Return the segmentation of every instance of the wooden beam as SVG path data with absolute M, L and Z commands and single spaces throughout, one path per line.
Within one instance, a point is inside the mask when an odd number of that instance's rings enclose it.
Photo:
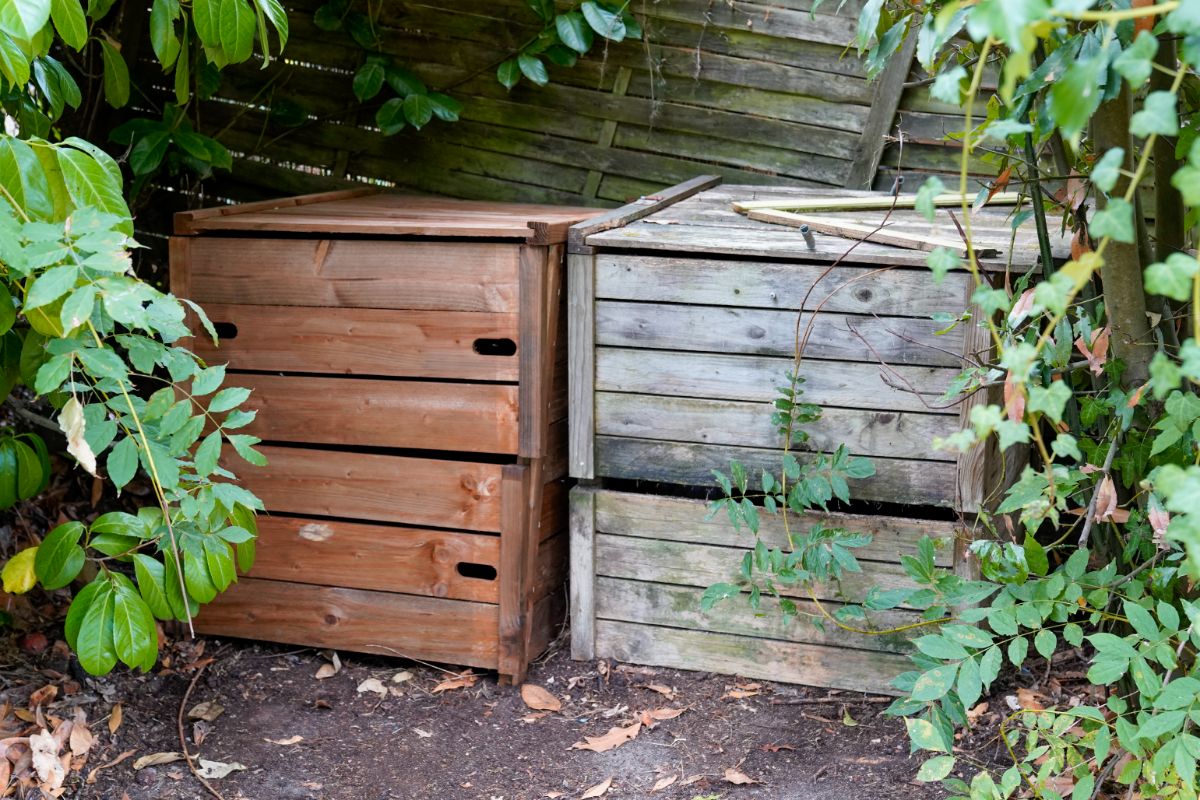
M 579 249 L 586 246 L 585 240 L 588 235 L 621 227 L 672 205 L 720 183 L 721 177 L 709 175 L 702 175 L 685 182 L 648 196 L 644 196 L 631 203 L 587 220 L 572 227 L 568 237 L 569 252 L 586 252 Z
M 570 600 L 571 656 L 577 660 L 592 660 L 595 655 L 595 599 L 594 589 L 596 578 L 594 551 L 596 490 L 589 487 L 576 487 L 570 491 Z
M 862 241 L 867 241 L 915 250 L 931 251 L 939 247 L 950 249 L 960 256 L 966 256 L 966 248 L 963 241 L 927 235 L 917 235 L 890 230 L 887 226 L 869 225 L 845 221 L 834 217 L 823 217 L 769 209 L 752 210 L 748 213 L 749 219 L 807 229 L 812 231 Z M 995 249 L 976 248 L 976 255 L 982 258 L 993 257 L 998 254 Z
M 919 18 L 915 14 L 905 39 L 884 69 L 876 84 L 869 112 L 845 186 L 850 189 L 871 189 L 886 142 L 885 136 L 892 126 L 903 92 L 903 85 L 911 67 L 921 25 Z
M 569 472 L 572 477 L 587 479 L 594 478 L 594 452 L 593 441 L 595 425 L 594 389 L 595 381 L 595 263 L 593 254 L 568 254 L 568 361 L 569 409 Z
M 764 209 L 801 212 L 903 209 L 912 209 L 916 207 L 916 194 L 903 194 L 896 197 L 885 193 L 878 193 L 874 195 L 858 196 L 835 195 L 823 196 L 809 196 L 799 195 L 790 200 L 782 199 L 735 202 L 731 206 L 740 213 L 746 213 L 752 210 Z M 988 200 L 987 206 L 1014 205 L 1023 200 L 1022 195 L 1017 192 L 998 193 Z M 961 206 L 964 195 L 957 193 L 943 193 L 933 197 L 931 203 L 936 207 Z M 968 202 L 973 201 L 975 195 L 966 195 Z

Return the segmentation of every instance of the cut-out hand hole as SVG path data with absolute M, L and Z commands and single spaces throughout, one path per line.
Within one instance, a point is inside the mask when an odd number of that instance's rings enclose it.
M 498 574 L 496 568 L 490 565 L 477 563 L 465 562 L 461 562 L 457 564 L 457 572 L 464 577 L 492 581 L 496 580 Z
M 235 339 L 238 334 L 238 329 L 237 325 L 231 322 L 225 322 L 215 321 L 213 325 L 219 340 L 228 340 Z
M 516 344 L 512 339 L 506 338 L 478 338 L 473 343 L 473 351 L 481 355 L 488 356 L 498 356 L 505 357 L 514 355 L 517 349 Z

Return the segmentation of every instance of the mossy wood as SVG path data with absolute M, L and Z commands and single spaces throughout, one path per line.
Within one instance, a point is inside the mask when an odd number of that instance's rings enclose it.
M 227 363 L 231 382 L 254 389 L 249 406 L 260 413 L 245 431 L 263 438 L 268 466 L 256 469 L 230 458 L 227 462 L 266 503 L 255 568 L 197 618 L 197 628 L 209 633 L 403 656 L 495 670 L 517 682 L 561 621 L 567 563 L 565 242 L 568 226 L 595 213 L 589 209 L 469 202 L 351 191 L 180 213 L 171 243 L 172 291 L 203 304 L 223 337 L 215 347 L 193 322 L 193 349 L 211 363 Z
M 964 271 L 953 271 L 936 283 L 921 251 L 818 233 L 812 250 L 797 229 L 756 221 L 733 211 L 735 201 L 797 202 L 829 191 L 716 185 L 718 181 L 699 179 L 576 226 L 570 234 L 570 469 L 584 483 L 571 491 L 572 645 L 576 658 L 610 657 L 666 666 L 711 670 L 859 690 L 888 691 L 889 680 L 906 667 L 907 633 L 871 636 L 840 629 L 831 620 L 816 628 L 804 616 L 862 601 L 869 587 L 895 588 L 909 583 L 900 562 L 926 534 L 938 541 L 938 563 L 970 576 L 973 562 L 965 555 L 977 514 L 1014 478 L 1021 464 L 1002 461 L 991 446 L 956 455 L 932 444 L 956 433 L 990 388 L 965 400 L 943 396 L 965 364 L 988 358 L 990 344 L 978 313 L 953 327 L 934 315 L 956 315 L 969 307 L 974 284 Z M 737 534 L 723 514 L 706 520 L 707 501 L 717 491 L 712 473 L 741 461 L 755 486 L 762 469 L 779 475 L 784 442 L 771 419 L 773 402 L 795 366 L 797 339 L 805 334 L 803 400 L 823 407 L 822 419 L 805 427 L 811 438 L 791 449 L 801 461 L 844 444 L 852 454 L 871 458 L 875 476 L 850 482 L 851 511 L 792 518 L 793 536 L 819 523 L 873 534 L 873 542 L 857 552 L 864 571 L 845 575 L 840 584 L 784 590 L 799 603 L 802 617 L 786 625 L 771 608 L 756 616 L 736 599 L 703 614 L 698 601 L 706 586 L 738 580 L 738 565 L 755 540 L 746 530 Z M 972 228 L 994 253 L 982 263 L 995 280 L 1036 267 L 1038 250 L 1032 222 L 1012 230 L 1008 209 L 984 209 L 973 214 Z M 884 223 L 910 237 L 942 238 L 959 234 L 946 209 L 932 223 L 911 209 L 821 212 L 873 228 Z M 896 628 L 916 619 L 915 612 L 902 608 L 868 619 L 874 629 Z M 780 521 L 764 514 L 761 536 L 769 547 L 789 546 Z M 675 494 L 640 490 L 645 483 L 678 487 Z M 845 191 L 858 205 L 873 195 Z M 1068 243 L 1059 241 L 1054 253 L 1065 256 Z

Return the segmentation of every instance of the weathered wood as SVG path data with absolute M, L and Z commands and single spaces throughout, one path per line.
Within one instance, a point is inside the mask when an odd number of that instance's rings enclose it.
M 801 262 L 787 263 L 652 256 L 633 256 L 603 253 L 596 255 L 596 296 L 603 299 L 798 310 L 807 295 L 806 311 L 820 306 L 826 312 L 922 317 L 959 308 L 970 283 L 970 276 L 963 272 L 950 273 L 939 283 L 932 283 L 927 269 L 880 268 L 874 269 L 845 265 L 831 271 L 827 265 Z
M 770 200 L 752 200 L 736 201 L 731 204 L 734 210 L 745 213 L 756 209 L 771 209 L 797 212 L 838 211 L 870 209 L 915 209 L 917 194 L 901 194 L 897 196 L 884 193 L 874 193 L 870 196 L 847 197 L 841 194 L 832 194 L 813 196 L 809 192 L 808 196 L 798 195 L 795 199 L 778 201 Z M 932 197 L 929 202 L 936 207 L 958 207 L 963 203 L 964 195 L 957 193 L 941 193 Z M 1018 192 L 999 192 L 988 200 L 989 206 L 1012 205 L 1028 199 Z M 966 201 L 971 204 L 974 200 L 974 195 L 966 195 Z
M 517 265 L 520 249 L 514 245 L 462 242 L 450 247 L 441 242 L 408 241 L 253 238 L 212 237 L 191 238 L 190 257 L 186 270 L 190 279 L 188 297 L 200 303 L 373 308 L 513 313 L 517 311 Z
M 595 265 L 592 255 L 571 253 L 567 256 L 568 343 L 569 421 L 569 471 L 572 477 L 587 479 L 594 477 L 593 441 L 594 437 L 595 341 Z
M 497 579 L 477 577 L 491 569 L 494 577 L 499 565 L 499 539 L 495 536 L 289 517 L 269 514 L 259 519 L 257 557 L 250 577 L 327 585 L 494 603 L 498 600 Z
M 520 306 L 518 339 L 520 412 L 519 455 L 528 459 L 546 456 L 546 438 L 549 421 L 550 385 L 552 377 L 554 341 L 562 284 L 560 251 L 552 255 L 549 247 L 522 247 L 520 254 Z
M 596 390 L 720 399 L 773 402 L 780 395 L 778 387 L 787 385 L 787 375 L 795 368 L 791 357 L 767 357 L 601 347 L 595 351 Z M 830 361 L 805 358 L 798 373 L 805 379 L 803 397 L 818 402 L 823 406 L 923 412 L 958 415 L 957 406 L 947 406 L 940 399 L 959 371 L 955 369 L 905 366 L 894 366 L 885 371 L 878 364 Z
M 657 194 L 653 197 L 643 197 L 629 204 L 594 217 L 585 222 L 576 224 L 570 231 L 568 245 L 573 250 L 586 243 L 586 238 L 592 234 L 623 226 L 668 207 L 677 202 L 720 183 L 721 179 L 717 176 L 702 175 Z
M 633 439 L 598 435 L 596 440 L 597 476 L 669 483 L 701 487 L 716 485 L 711 471 L 719 470 L 728 474 L 731 460 L 740 461 L 751 475 L 758 475 L 763 468 L 779 474 L 781 462 L 781 450 Z M 876 474 L 869 479 L 849 481 L 851 498 L 860 500 L 917 505 L 952 507 L 954 503 L 955 469 L 952 462 L 942 462 L 873 458 Z M 805 462 L 806 454 L 796 453 L 798 459 Z
M 208 304 L 206 310 L 214 323 L 232 325 L 237 333 L 225 336 L 217 347 L 200 335 L 190 341 L 197 355 L 212 363 L 228 363 L 232 369 L 269 371 L 502 381 L 518 380 L 518 359 L 510 355 L 489 355 L 475 350 L 478 340 L 517 340 L 518 314 L 329 308 L 318 314 L 305 309 L 271 306 Z
M 264 467 L 248 467 L 239 461 L 226 463 L 264 503 L 268 511 L 286 513 L 373 520 L 469 530 L 499 532 L 501 521 L 501 466 L 490 464 L 262 445 L 260 449 L 270 463 Z
M 913 15 L 905 39 L 891 56 L 881 75 L 876 78 L 871 101 L 871 108 L 845 186 L 852 189 L 869 189 L 877 172 L 886 140 L 885 135 L 890 131 L 898 109 L 904 83 L 908 76 L 916 49 L 922 23 L 919 16 Z
M 810 601 L 796 600 L 797 616 L 785 617 L 776 598 L 764 597 L 759 610 L 751 609 L 745 595 L 727 599 L 708 612 L 700 610 L 704 589 L 643 581 L 598 577 L 596 583 L 596 619 L 729 634 L 784 641 L 847 647 L 886 652 L 905 653 L 912 651 L 909 639 L 923 631 L 919 628 L 905 632 L 883 633 L 888 630 L 917 623 L 920 615 L 913 611 L 895 610 L 868 613 L 868 618 L 855 623 L 853 627 L 881 632 L 875 635 L 844 631 L 825 616 L 839 611 L 840 603 L 816 604 Z M 814 625 L 814 620 L 821 620 L 824 630 Z M 585 659 L 572 653 L 577 660 Z
M 596 580 L 594 545 L 596 491 L 586 487 L 577 487 L 570 492 L 570 592 L 571 656 L 577 660 L 590 660 L 595 657 L 595 640 L 594 627 L 596 616 L 595 584 Z
M 492 669 L 497 667 L 497 607 L 493 604 L 247 578 L 242 579 L 204 608 L 195 621 L 196 630 L 208 634 L 346 650 L 398 657 L 416 657 L 440 662 Z
M 253 389 L 243 408 L 260 413 L 245 431 L 268 441 L 516 454 L 518 436 L 517 387 L 511 385 L 452 383 L 303 376 L 278 376 L 252 373 L 230 374 L 229 383 Z
M 596 431 L 598 435 L 781 449 L 784 443 L 777 426 L 772 420 L 773 407 L 765 403 L 599 392 L 596 396 Z M 932 448 L 932 439 L 949 437 L 959 429 L 958 420 L 953 416 L 882 411 L 851 410 L 825 407 L 819 421 L 805 425 L 801 429 L 811 437 L 796 449 L 831 452 L 843 443 L 853 454 L 954 462 L 957 455 Z
M 740 568 L 744 554 L 753 549 L 753 540 L 745 542 L 739 547 L 725 547 L 651 539 L 633 536 L 618 536 L 597 531 L 595 538 L 595 567 L 597 575 L 609 577 L 705 588 L 717 583 L 737 583 L 740 579 Z M 872 587 L 884 589 L 911 588 L 915 585 L 899 564 L 887 562 L 864 562 L 862 573 L 844 572 L 840 582 L 807 586 L 776 586 L 782 596 L 808 598 L 811 593 L 821 600 L 858 603 L 862 601 Z
M 867 241 L 915 250 L 930 251 L 939 248 L 949 249 L 960 256 L 966 256 L 966 248 L 962 240 L 947 239 L 929 235 L 920 236 L 894 231 L 884 225 L 873 226 L 841 221 L 834 218 L 769 209 L 747 211 L 747 217 L 755 220 L 799 228 L 852 240 Z M 978 257 L 983 258 L 995 257 L 996 253 L 994 249 L 980 247 Z
M 526 652 L 530 623 L 526 604 L 534 575 L 527 570 L 529 553 L 537 550 L 537 538 L 531 536 L 530 513 L 527 499 L 531 478 L 529 467 L 522 465 L 507 465 L 503 467 L 501 516 L 498 656 L 499 670 L 502 674 L 513 677 L 514 683 L 523 680 L 530 654 Z
M 983 508 L 985 495 L 992 490 L 987 484 L 989 461 L 995 457 L 994 437 L 989 436 L 986 441 L 979 443 L 961 455 L 958 460 L 958 477 L 956 489 L 957 508 L 968 513 L 976 513 Z M 964 352 L 973 357 L 982 357 L 981 363 L 986 363 L 991 352 L 992 342 L 979 308 L 971 305 L 969 320 L 965 324 Z M 973 426 L 970 417 L 974 408 L 998 400 L 996 393 L 982 388 L 968 396 L 960 405 L 959 425 L 967 430 Z
M 598 491 L 594 501 L 594 528 L 605 533 L 731 547 L 745 546 L 752 538 L 748 531 L 735 529 L 723 512 L 708 520 L 709 503 L 702 500 L 630 492 Z M 803 515 L 789 515 L 789 527 L 793 537 L 805 536 L 814 526 L 837 527 L 873 536 L 869 544 L 854 551 L 859 558 L 875 561 L 897 561 L 903 555 L 914 555 L 921 537 L 928 536 L 936 542 L 935 561 L 940 567 L 953 564 L 953 541 L 958 535 L 958 526 L 951 522 L 922 519 L 906 519 L 883 515 L 809 512 Z M 759 536 L 769 547 L 788 547 L 788 534 L 781 517 L 761 512 Z
M 811 313 L 799 314 L 784 310 L 675 305 L 602 300 L 596 303 L 596 341 L 597 345 L 737 354 L 787 356 L 795 353 L 798 335 L 807 329 Z M 957 366 L 961 364 L 962 332 L 955 330 L 938 336 L 939 325 L 930 319 L 866 317 L 820 312 L 816 316 L 804 353 L 806 357 L 849 361 L 934 366 Z
M 602 620 L 596 624 L 596 657 L 648 665 L 730 674 L 751 678 L 815 685 L 880 694 L 898 694 L 889 681 L 912 667 L 911 661 L 905 655 L 779 641 L 767 639 Z

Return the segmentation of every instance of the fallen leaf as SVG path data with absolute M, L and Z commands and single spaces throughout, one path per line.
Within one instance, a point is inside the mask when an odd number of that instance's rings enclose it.
M 187 714 L 187 718 L 193 720 L 202 720 L 211 723 L 215 721 L 224 711 L 224 707 L 215 701 L 204 701 L 197 704 L 190 709 Z
M 108 729 L 111 734 L 115 734 L 122 724 L 123 716 L 123 709 L 121 703 L 116 703 L 112 707 L 108 721 Z
M 376 678 L 367 678 L 358 684 L 357 689 L 357 693 L 371 693 L 381 696 L 387 695 L 387 688 L 383 685 L 381 681 Z
M 520 688 L 521 697 L 526 706 L 535 711 L 547 711 L 556 712 L 560 711 L 562 706 L 561 701 L 544 688 L 535 684 L 525 683 Z
M 660 684 L 647 684 L 640 687 L 656 692 L 662 695 L 668 700 L 673 700 L 676 696 L 676 690 L 670 687 Z
M 193 723 L 192 735 L 192 739 L 197 748 L 201 747 L 206 739 L 212 728 L 211 724 L 202 720 L 198 720 Z
M 30 708 L 35 708 L 51 701 L 58 695 L 58 687 L 53 684 L 48 684 L 36 690 L 30 696 L 28 704 Z
M 59 746 L 53 735 L 44 729 L 39 733 L 29 736 L 29 746 L 31 751 L 32 765 L 44 789 L 55 790 L 61 787 L 66 777 L 66 771 L 59 757 Z
M 247 770 L 246 766 L 237 762 L 232 762 L 228 763 L 198 759 L 199 767 L 197 771 L 200 776 L 207 779 L 221 779 L 236 771 Z
M 434 694 L 471 687 L 477 682 L 479 675 L 468 672 L 444 680 L 437 684 L 432 691 Z
M 414 733 L 416 733 L 419 738 L 423 739 L 428 738 L 432 738 L 433 733 L 420 728 L 413 728 Z
M 610 777 L 602 782 L 593 786 L 584 792 L 581 796 L 581 800 L 587 800 L 601 797 L 608 792 L 614 779 Z
M 688 786 L 698 782 L 705 777 L 703 774 L 694 774 L 681 780 L 678 785 L 680 788 Z
M 641 712 L 639 716 L 640 722 L 647 728 L 653 728 L 658 722 L 676 718 L 682 714 L 685 709 L 665 708 L 660 708 Z
M 550 715 L 551 712 L 545 711 L 528 714 L 520 719 L 520 721 L 526 724 L 531 724 L 540 720 Z
M 969 723 L 973 725 L 988 711 L 990 705 L 986 702 L 980 702 L 966 712 L 966 716 Z
M 765 744 L 760 748 L 766 752 L 776 753 L 783 750 L 792 751 L 796 750 L 795 746 L 788 744 L 775 744 Z
M 313 677 L 319 680 L 327 679 L 339 673 L 342 665 L 339 657 L 336 652 L 329 651 L 328 655 L 329 661 L 321 665 Z
M 135 754 L 136 750 L 131 749 L 123 752 L 115 758 L 110 761 L 98 766 L 89 772 L 86 783 L 90 785 L 95 783 L 99 772 L 102 770 L 110 768 L 120 764 Z
M 413 673 L 407 670 L 406 670 L 395 673 L 390 680 L 394 683 L 401 683 L 409 681 L 413 678 Z
M 1039 702 L 1038 698 L 1045 698 L 1039 693 L 1023 687 L 1017 689 L 1017 703 L 1020 708 L 1025 710 L 1042 711 L 1045 707 Z
M 724 770 L 724 779 L 731 784 L 740 785 L 752 785 L 760 782 L 751 778 L 737 768 L 731 767 Z
M 76 721 L 71 731 L 69 739 L 69 745 L 72 755 L 79 756 L 87 754 L 91 748 L 94 742 L 94 738 L 88 727 L 82 722 Z
M 183 760 L 183 755 L 178 752 L 158 752 L 138 758 L 133 764 L 133 768 L 135 771 L 143 769 L 147 767 L 172 763 Z
M 627 727 L 613 727 L 606 734 L 596 737 L 584 736 L 585 741 L 574 743 L 570 749 L 589 750 L 600 753 L 615 749 L 637 737 L 640 732 L 642 725 L 639 721 Z
M 649 791 L 652 793 L 660 791 L 674 784 L 678 779 L 678 775 L 673 774 L 662 778 L 655 782 L 655 783 Z
M 851 715 L 848 709 L 843 708 L 842 722 L 843 726 L 850 727 L 857 727 L 859 724 Z
M 761 691 L 736 688 L 727 692 L 721 699 L 728 699 L 732 700 L 743 699 L 759 695 Z
M 304 740 L 304 737 L 300 735 L 295 735 L 284 739 L 277 739 L 263 738 L 266 742 L 282 746 L 287 746 L 294 745 Z

